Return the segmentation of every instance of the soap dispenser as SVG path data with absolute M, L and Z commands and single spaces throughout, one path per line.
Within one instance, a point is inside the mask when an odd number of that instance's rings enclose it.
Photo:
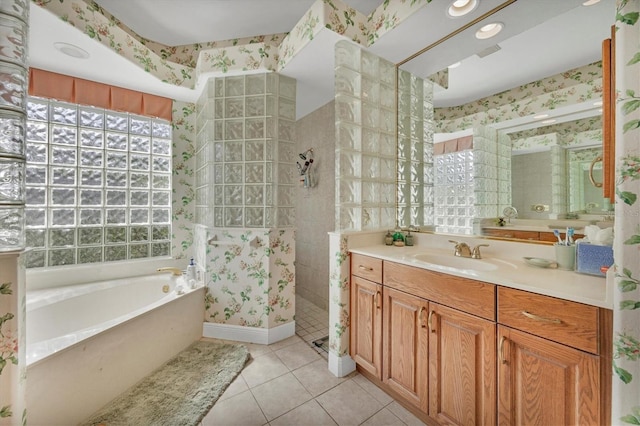
M 385 245 L 389 246 L 393 245 L 393 236 L 390 231 L 389 229 L 386 234 L 384 240 Z
M 196 279 L 196 268 L 193 257 L 192 257 L 188 266 L 187 265 L 186 275 L 187 281 Z
M 414 237 L 411 233 L 411 230 L 409 229 L 407 234 L 405 237 L 405 241 L 404 241 L 406 246 L 413 246 L 414 244 Z

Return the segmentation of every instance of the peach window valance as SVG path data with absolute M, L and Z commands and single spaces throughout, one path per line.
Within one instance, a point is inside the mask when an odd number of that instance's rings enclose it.
M 29 84 L 29 95 L 54 99 L 84 105 L 131 113 L 145 116 L 162 118 L 171 121 L 173 101 L 171 99 L 119 87 L 91 81 L 30 67 Z
M 434 144 L 434 155 L 441 155 L 443 154 L 461 151 L 473 148 L 473 136 L 466 136 L 459 138 L 441 142 Z

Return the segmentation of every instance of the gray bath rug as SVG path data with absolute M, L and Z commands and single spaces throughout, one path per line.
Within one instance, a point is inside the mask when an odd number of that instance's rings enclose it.
M 83 425 L 128 426 L 159 426 L 198 425 L 227 387 L 243 369 L 250 356 L 246 347 L 242 345 L 197 341 L 172 359 L 90 417 Z

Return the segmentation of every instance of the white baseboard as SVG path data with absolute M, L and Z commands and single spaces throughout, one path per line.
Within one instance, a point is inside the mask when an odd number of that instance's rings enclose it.
M 328 367 L 329 371 L 337 377 L 343 377 L 356 370 L 356 365 L 353 359 L 348 355 L 343 356 L 339 357 L 333 353 L 329 352 L 328 357 Z
M 220 339 L 262 344 L 271 344 L 295 335 L 295 321 L 293 321 L 270 329 L 223 324 L 203 322 L 203 337 L 215 338 Z

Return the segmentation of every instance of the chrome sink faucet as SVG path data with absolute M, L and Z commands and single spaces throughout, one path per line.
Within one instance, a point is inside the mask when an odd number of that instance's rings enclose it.
M 455 244 L 454 250 L 454 255 L 459 257 L 463 257 L 475 259 L 481 259 L 480 247 L 486 247 L 490 245 L 486 244 L 480 244 L 475 247 L 472 250 L 466 242 L 460 242 L 449 240 L 449 242 Z

